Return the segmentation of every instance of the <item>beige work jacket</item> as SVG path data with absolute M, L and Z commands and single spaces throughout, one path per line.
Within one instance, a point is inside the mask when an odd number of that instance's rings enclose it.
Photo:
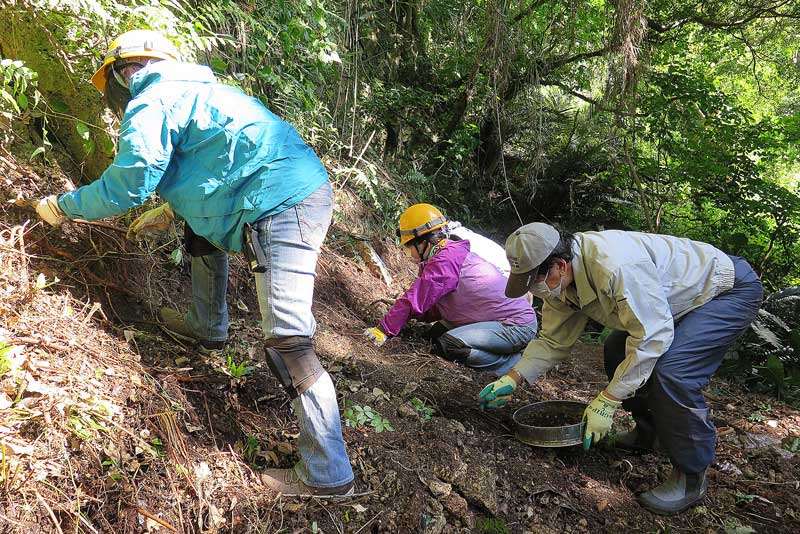
M 548 298 L 544 301 L 539 337 L 530 342 L 515 369 L 530 383 L 568 356 L 590 318 L 611 329 L 629 332 L 625 360 L 619 365 L 606 390 L 620 399 L 628 398 L 648 380 L 658 358 L 668 350 L 673 340 L 674 321 L 734 286 L 734 269 L 732 260 L 723 252 L 708 244 L 672 236 L 621 231 L 576 233 L 575 257 L 572 262 L 575 282 L 563 291 L 560 299 Z

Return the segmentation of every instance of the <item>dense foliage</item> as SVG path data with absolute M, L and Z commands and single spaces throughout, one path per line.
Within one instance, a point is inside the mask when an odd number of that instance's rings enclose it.
M 455 217 L 500 237 L 521 221 L 550 220 L 572 229 L 623 228 L 670 233 L 707 241 L 748 259 L 762 276 L 769 291 L 800 283 L 800 49 L 800 3 L 784 0 L 722 1 L 676 0 L 522 0 L 410 0 L 406 2 L 294 0 L 127 0 L 31 0 L 5 3 L 0 30 L 1 71 L 0 110 L 5 120 L 34 118 L 43 139 L 31 149 L 41 155 L 51 141 L 46 130 L 56 130 L 76 161 L 107 160 L 113 150 L 95 93 L 87 81 L 109 41 L 122 30 L 145 27 L 167 32 L 187 57 L 210 65 L 225 81 L 242 86 L 295 125 L 323 155 L 336 181 L 362 195 L 376 209 L 384 229 L 390 229 L 407 200 L 434 201 Z M 37 74 L 42 100 L 33 97 Z

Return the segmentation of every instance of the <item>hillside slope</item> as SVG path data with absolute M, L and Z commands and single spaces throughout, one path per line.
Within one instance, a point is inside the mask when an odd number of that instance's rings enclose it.
M 376 243 L 397 280 L 390 290 L 359 263 L 341 221 L 328 237 L 318 270 L 315 311 L 319 324 L 315 345 L 338 390 L 345 415 L 344 435 L 357 478 L 355 497 L 339 502 L 283 498 L 259 482 L 258 470 L 270 466 L 290 467 L 296 458 L 297 429 L 286 396 L 263 362 L 256 295 L 241 257 L 233 260 L 230 281 L 231 342 L 224 354 L 202 355 L 161 335 L 154 317 L 160 305 L 184 309 L 189 299 L 188 266 L 177 257 L 179 240 L 173 233 L 138 245 L 124 239 L 124 221 L 104 221 L 100 226 L 68 222 L 61 231 L 44 226 L 33 213 L 5 202 L 19 197 L 30 199 L 57 191 L 68 178 L 53 168 L 34 168 L 4 150 L 0 155 L 0 372 L 0 533 L 112 533 L 169 532 L 199 533 L 348 532 L 472 533 L 477 532 L 746 532 L 750 531 L 797 532 L 800 528 L 800 462 L 795 452 L 800 444 L 800 413 L 776 401 L 748 394 L 716 379 L 708 394 L 721 435 L 706 505 L 671 519 L 643 512 L 633 494 L 663 479 L 669 468 L 667 459 L 653 455 L 630 455 L 608 448 L 535 449 L 513 439 L 512 410 L 540 398 L 589 401 L 604 384 L 600 345 L 580 344 L 573 359 L 539 383 L 518 394 L 508 409 L 481 413 L 474 398 L 491 378 L 432 357 L 418 327 L 376 350 L 359 333 L 378 319 L 393 295 L 413 278 L 413 269 L 390 243 Z M 370 423 L 349 426 L 369 406 L 391 425 L 379 433 Z M 617 426 L 629 424 L 623 413 Z

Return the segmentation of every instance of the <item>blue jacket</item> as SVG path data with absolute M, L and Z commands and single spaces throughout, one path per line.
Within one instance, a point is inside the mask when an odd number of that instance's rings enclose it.
M 238 88 L 218 83 L 210 69 L 200 65 L 159 60 L 134 74 L 131 80 L 132 99 L 126 109 L 120 129 L 118 154 L 100 178 L 92 183 L 60 196 L 59 205 L 68 217 L 94 220 L 123 213 L 144 203 L 155 192 L 171 205 L 176 214 L 186 220 L 196 234 L 229 251 L 240 251 L 242 247 L 242 226 L 285 210 L 299 203 L 328 180 L 327 173 L 313 150 L 305 144 L 295 129 Z

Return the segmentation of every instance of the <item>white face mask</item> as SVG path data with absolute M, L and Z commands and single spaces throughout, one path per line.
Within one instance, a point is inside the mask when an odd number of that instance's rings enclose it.
M 552 289 L 547 286 L 546 280 L 550 273 L 549 269 L 543 281 L 533 283 L 529 291 L 535 296 L 541 299 L 550 298 L 560 298 L 562 289 L 563 276 L 559 276 L 559 283 Z

